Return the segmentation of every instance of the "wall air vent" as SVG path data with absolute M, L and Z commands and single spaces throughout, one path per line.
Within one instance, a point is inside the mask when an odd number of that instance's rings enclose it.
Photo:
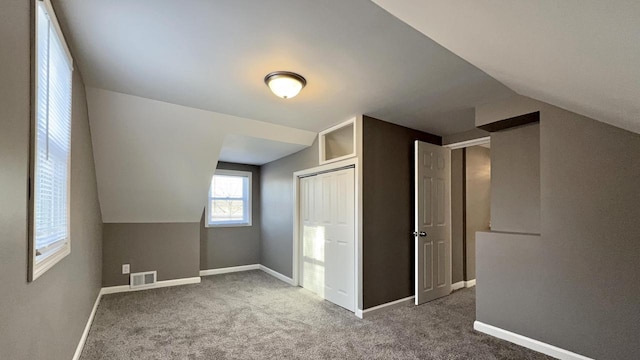
M 156 282 L 157 278 L 157 271 L 151 271 L 147 272 L 132 273 L 130 276 L 130 288 L 136 288 L 149 287 L 153 286 Z

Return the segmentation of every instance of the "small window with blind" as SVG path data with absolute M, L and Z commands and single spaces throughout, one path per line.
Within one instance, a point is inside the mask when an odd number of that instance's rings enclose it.
M 251 172 L 228 170 L 216 170 L 211 182 L 206 210 L 206 227 L 227 226 L 251 226 Z
M 36 0 L 35 43 L 35 75 L 34 88 L 35 108 L 32 129 L 32 138 L 30 206 L 30 266 L 29 277 L 32 282 L 70 253 L 70 169 L 72 82 L 73 62 L 49 0 Z

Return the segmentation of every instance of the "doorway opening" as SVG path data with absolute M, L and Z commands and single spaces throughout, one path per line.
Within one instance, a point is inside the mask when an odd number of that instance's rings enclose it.
M 415 141 L 415 230 L 413 234 L 415 238 L 415 304 L 417 305 L 449 295 L 453 291 L 466 287 L 475 286 L 475 254 L 476 233 L 480 231 L 490 231 L 490 205 L 491 183 L 490 138 L 486 138 L 450 145 L 444 147 L 419 141 Z
M 490 141 L 488 137 L 486 140 L 462 146 L 453 146 L 451 153 L 451 213 L 452 257 L 451 261 L 452 279 L 452 290 L 475 286 L 476 282 L 476 233 L 480 231 L 485 232 L 490 231 L 491 225 L 490 200 L 491 192 L 491 172 Z

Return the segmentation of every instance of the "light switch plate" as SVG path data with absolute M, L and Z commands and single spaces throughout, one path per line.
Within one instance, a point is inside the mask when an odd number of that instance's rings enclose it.
M 130 272 L 130 264 L 123 264 L 122 267 L 122 274 L 129 274 Z

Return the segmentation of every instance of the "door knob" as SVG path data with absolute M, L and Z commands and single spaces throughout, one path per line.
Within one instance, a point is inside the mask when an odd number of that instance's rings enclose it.
M 423 231 L 419 232 L 413 232 L 413 234 L 416 238 L 418 236 L 423 237 L 427 236 L 427 233 Z

